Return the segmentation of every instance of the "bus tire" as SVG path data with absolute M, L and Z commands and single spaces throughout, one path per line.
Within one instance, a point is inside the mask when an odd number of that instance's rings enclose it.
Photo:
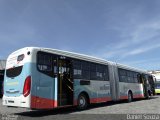
M 81 93 L 78 98 L 78 102 L 77 100 L 78 105 L 79 106 L 77 106 L 79 110 L 83 110 L 87 108 L 88 106 L 88 100 L 86 95 L 82 93 Z
M 132 102 L 133 100 L 132 92 L 130 90 L 128 93 L 128 102 Z

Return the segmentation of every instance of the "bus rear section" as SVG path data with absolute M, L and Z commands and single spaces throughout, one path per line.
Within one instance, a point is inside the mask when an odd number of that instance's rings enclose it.
M 30 52 L 27 47 L 26 49 L 21 49 L 13 53 L 8 57 L 6 65 L 6 69 L 4 81 L 4 90 L 3 101 L 3 105 L 10 106 L 26 107 L 29 108 L 30 106 L 30 99 L 31 85 L 31 81 L 30 64 Z
M 72 66 L 71 61 L 60 56 L 59 56 L 44 52 L 41 52 L 41 50 L 36 48 L 23 48 L 13 53 L 8 57 L 7 61 L 5 77 L 4 84 L 4 88 L 3 105 L 10 106 L 24 107 L 32 109 L 51 109 L 59 107 L 70 106 L 74 105 L 73 104 L 73 89 Z
M 51 109 L 59 107 L 70 106 L 74 105 L 73 104 L 73 85 L 72 70 L 71 72 L 72 65 L 70 60 L 61 56 L 60 58 L 60 56 L 45 52 L 41 51 L 38 51 L 36 55 L 37 56 L 36 67 L 36 68 L 33 75 L 32 76 L 33 79 L 32 84 L 31 106 L 32 109 Z
M 118 70 L 119 76 L 119 86 L 118 90 L 120 95 L 119 94 L 119 98 L 120 100 L 127 99 L 129 103 L 130 102 L 134 99 L 137 98 L 149 98 L 153 93 L 154 95 L 154 84 L 153 77 L 151 75 L 144 71 L 139 71 L 134 69 L 130 69 L 124 68 L 119 66 Z

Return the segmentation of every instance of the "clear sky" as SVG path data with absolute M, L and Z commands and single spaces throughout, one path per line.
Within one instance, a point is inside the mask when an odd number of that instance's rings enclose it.
M 66 50 L 85 54 L 94 56 L 108 60 L 113 61 L 124 64 L 143 69 L 150 70 L 160 69 L 160 0 L 0 0 L 0 59 L 6 59 L 9 54 L 14 51 L 22 47 L 31 46 L 52 48 Z

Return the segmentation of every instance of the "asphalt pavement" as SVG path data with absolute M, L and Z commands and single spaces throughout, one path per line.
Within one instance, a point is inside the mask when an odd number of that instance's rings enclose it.
M 36 120 L 63 120 L 67 120 L 65 119 L 74 120 L 100 120 L 126 120 L 145 119 L 150 120 L 160 119 L 160 109 L 159 105 L 160 101 L 160 96 L 153 96 L 149 99 L 141 99 L 135 100 L 130 103 L 125 102 L 127 101 L 113 102 L 109 102 L 100 104 L 96 104 L 92 105 L 86 110 L 80 111 L 75 108 L 77 107 L 74 107 L 50 110 L 40 110 L 42 111 L 36 110 L 32 110 L 24 108 L 18 108 L 12 107 L 2 106 L 2 99 L 0 99 L 0 112 L 1 114 L 0 119 L 3 120 Z

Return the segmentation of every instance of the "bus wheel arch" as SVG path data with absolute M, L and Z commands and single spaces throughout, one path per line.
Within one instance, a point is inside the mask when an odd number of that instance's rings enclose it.
M 87 108 L 90 103 L 89 99 L 90 101 L 88 93 L 84 91 L 82 92 L 78 95 L 77 104 L 78 102 L 77 107 L 79 110 L 83 110 Z
M 129 90 L 128 93 L 128 97 L 127 101 L 130 102 L 134 101 L 133 100 L 133 94 L 131 90 Z

